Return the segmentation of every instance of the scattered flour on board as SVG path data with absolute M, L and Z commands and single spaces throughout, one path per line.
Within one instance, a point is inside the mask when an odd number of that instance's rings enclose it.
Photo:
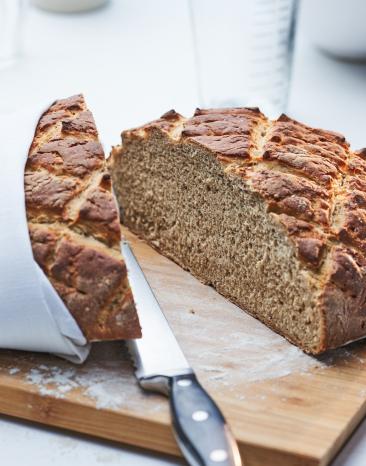
M 53 359 L 53 364 L 39 364 L 29 370 L 26 374 L 26 379 L 29 384 L 35 385 L 41 395 L 57 398 L 65 398 L 68 393 L 74 390 L 78 390 L 80 394 L 94 400 L 97 409 L 117 409 L 122 407 L 135 408 L 141 408 L 146 403 L 150 410 L 157 411 L 162 403 L 154 403 L 148 395 L 143 395 L 134 378 L 131 362 L 120 344 L 100 344 L 95 347 L 89 360 L 83 366 L 74 366 L 66 362 Z
M 212 361 L 215 361 L 215 366 L 208 365 L 204 363 L 203 359 L 209 355 L 207 353 L 201 357 L 197 365 L 197 369 L 207 374 L 210 380 L 219 380 L 225 378 L 227 384 L 244 382 L 248 383 L 284 377 L 293 373 L 306 373 L 314 368 L 324 368 L 328 366 L 325 363 L 304 353 L 299 349 L 284 341 L 281 337 L 272 334 L 267 341 L 268 345 L 265 344 L 266 340 L 261 338 L 262 347 L 258 350 L 258 339 L 256 335 L 251 336 L 240 334 L 240 341 L 235 346 L 235 339 L 238 335 L 232 334 L 234 342 L 232 345 L 223 347 L 221 351 L 210 350 Z M 230 364 L 227 366 L 228 354 L 230 352 Z
M 115 409 L 125 404 L 127 399 L 126 388 L 126 382 L 122 376 L 107 370 L 95 367 L 92 371 L 78 372 L 74 369 L 65 369 L 55 366 L 47 367 L 49 366 L 41 365 L 30 370 L 26 377 L 28 382 L 39 387 L 39 392 L 43 395 L 49 395 L 58 398 L 64 398 L 67 393 L 74 389 L 81 388 L 84 395 L 94 399 L 96 403 L 96 408 L 110 408 Z
M 194 312 L 178 312 L 174 315 L 173 326 L 177 334 L 181 328 L 189 328 L 190 332 L 187 338 L 187 345 L 184 349 L 188 359 L 194 361 L 194 366 L 203 381 L 219 383 L 228 386 L 238 385 L 283 377 L 295 373 L 305 373 L 315 368 L 328 368 L 328 362 L 308 355 L 250 316 L 245 314 L 233 305 L 233 311 L 230 320 L 219 322 L 206 314 L 204 308 L 199 308 Z

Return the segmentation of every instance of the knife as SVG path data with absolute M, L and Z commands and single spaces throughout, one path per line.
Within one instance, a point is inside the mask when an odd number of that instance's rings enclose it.
M 127 241 L 122 241 L 122 251 L 126 265 L 130 284 L 139 316 L 143 335 L 142 339 L 130 340 L 126 343 L 134 360 L 136 370 L 135 374 L 140 385 L 143 389 L 162 393 L 170 398 L 170 407 L 174 434 L 181 450 L 188 463 L 193 466 L 242 466 L 237 444 L 224 417 L 215 403 L 199 383 L 195 374 L 186 359 L 170 327 L 159 304 L 152 291 Z

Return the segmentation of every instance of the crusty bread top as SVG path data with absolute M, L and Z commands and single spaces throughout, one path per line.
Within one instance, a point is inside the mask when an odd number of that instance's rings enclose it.
M 92 114 L 87 108 L 82 94 L 56 101 L 40 118 L 30 150 L 25 171 L 25 191 L 28 222 L 34 256 L 73 315 L 89 341 L 108 339 L 137 338 L 141 333 L 131 291 L 128 283 L 126 268 L 120 252 L 121 234 L 117 204 L 112 194 L 110 175 L 107 170 L 103 149 L 100 143 Z
M 267 200 L 269 211 L 277 214 L 282 223 L 297 243 L 301 258 L 313 266 L 319 266 L 327 237 L 338 237 L 366 250 L 366 241 L 364 245 L 358 234 L 349 228 L 351 219 L 347 216 L 346 222 L 339 224 L 339 206 L 339 202 L 351 214 L 345 201 L 351 193 L 347 193 L 347 182 L 351 184 L 350 189 L 356 184 L 361 188 L 362 179 L 357 174 L 366 171 L 366 162 L 361 152 L 352 154 L 344 137 L 333 132 L 310 128 L 283 115 L 277 121 L 270 121 L 256 108 L 234 108 L 232 109 L 219 109 L 197 110 L 191 119 L 186 119 L 172 110 L 159 119 L 144 126 L 124 133 L 125 139 L 132 136 L 145 137 L 150 129 L 158 128 L 171 136 L 173 140 L 186 140 L 200 145 L 210 150 L 224 166 L 225 172 L 229 175 L 240 176 L 246 184 Z M 352 196 L 353 202 L 361 199 Z M 366 181 L 364 187 L 366 192 Z
M 346 335 L 358 335 L 365 326 L 366 284 L 366 150 L 352 152 L 348 143 L 342 135 L 329 131 L 309 127 L 283 115 L 274 121 L 269 120 L 256 108 L 230 108 L 226 109 L 197 109 L 193 117 L 186 119 L 174 111 L 170 111 L 157 120 L 141 127 L 123 133 L 123 143 L 127 145 L 131 138 L 147 138 L 157 131 L 168 136 L 172 142 L 197 145 L 206 149 L 220 162 L 225 173 L 242 181 L 243 187 L 261 196 L 266 203 L 268 212 L 283 227 L 295 248 L 299 258 L 321 291 L 320 299 L 329 333 L 327 346 L 337 346 L 337 338 L 342 344 Z M 351 329 L 350 325 L 359 327 Z

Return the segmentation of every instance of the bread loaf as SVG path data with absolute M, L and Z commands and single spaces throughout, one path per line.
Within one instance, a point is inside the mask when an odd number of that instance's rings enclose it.
M 317 354 L 366 335 L 366 151 L 352 152 L 344 137 L 335 133 L 309 127 L 283 115 L 275 121 L 270 121 L 256 108 L 197 110 L 192 118 L 186 119 L 172 110 L 159 119 L 140 128 L 123 132 L 123 146 L 113 149 L 111 160 L 112 179 L 120 206 L 122 221 L 133 231 L 160 251 L 232 301 L 307 352 Z
M 117 206 L 111 190 L 111 180 L 106 165 L 104 154 L 92 115 L 86 107 L 83 96 L 77 95 L 54 103 L 40 118 L 29 153 L 25 171 L 25 191 L 27 216 L 34 257 L 45 273 L 76 320 L 88 341 L 137 338 L 141 336 L 139 323 L 127 277 L 126 268 L 120 252 L 121 233 Z

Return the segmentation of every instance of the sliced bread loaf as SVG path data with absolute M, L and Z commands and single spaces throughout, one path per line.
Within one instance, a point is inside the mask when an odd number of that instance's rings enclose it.
M 117 205 L 111 190 L 111 180 L 92 114 L 87 108 L 83 96 L 77 95 L 67 99 L 56 101 L 40 118 L 30 150 L 25 171 L 25 192 L 28 223 L 34 257 L 45 273 L 76 320 L 88 341 L 138 338 L 142 334 L 127 277 L 126 267 L 120 252 L 121 232 Z
M 277 121 L 270 121 L 256 108 L 197 110 L 192 118 L 186 119 L 172 110 L 159 119 L 140 128 L 123 132 L 123 146 L 113 149 L 110 163 L 114 187 L 121 209 L 121 219 L 131 230 L 207 284 L 309 353 L 316 354 L 366 336 L 366 152 L 352 153 L 343 136 L 332 132 L 310 128 L 283 115 Z

